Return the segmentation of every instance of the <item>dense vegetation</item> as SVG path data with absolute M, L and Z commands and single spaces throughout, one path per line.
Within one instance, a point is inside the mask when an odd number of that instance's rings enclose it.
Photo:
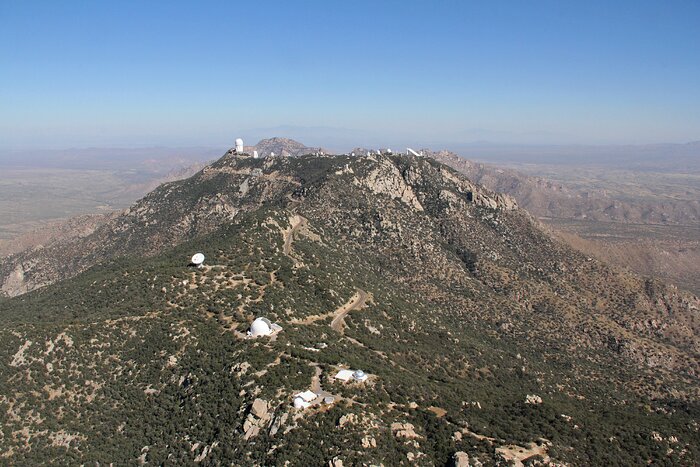
M 631 330 L 620 331 L 626 317 L 644 312 L 645 296 L 662 293 L 632 278 L 615 276 L 598 263 L 585 261 L 545 235 L 524 213 L 474 204 L 469 185 L 450 185 L 439 164 L 402 158 L 387 159 L 412 185 L 424 210 L 410 210 L 405 201 L 372 191 L 365 184 L 378 164 L 366 159 L 303 157 L 284 161 L 284 169 L 298 180 L 289 195 L 272 197 L 211 231 L 149 257 L 111 257 L 75 277 L 0 304 L 0 413 L 7 414 L 0 433 L 0 462 L 30 465 L 42 463 L 191 463 L 249 465 L 322 465 L 339 458 L 347 465 L 378 464 L 448 465 L 457 450 L 488 465 L 503 461 L 497 447 L 538 443 L 552 460 L 579 465 L 695 464 L 699 461 L 697 377 L 641 363 L 623 351 L 634 342 Z M 291 406 L 293 394 L 309 388 L 318 367 L 323 389 L 339 398 L 336 404 L 297 412 Z M 192 204 L 231 185 L 220 173 L 201 186 L 194 179 L 160 193 L 181 193 Z M 371 294 L 366 306 L 347 314 L 342 334 L 330 327 L 332 312 L 348 301 L 358 288 Z M 254 399 L 267 401 L 271 416 L 259 433 L 244 439 Z M 272 338 L 245 339 L 250 321 L 264 315 L 284 328 Z M 363 369 L 372 376 L 365 384 L 343 384 L 330 378 L 340 366 Z M 654 338 L 654 347 L 695 358 L 682 339 Z M 187 266 L 188 258 L 198 250 L 207 256 L 204 269 Z M 249 159 L 218 162 L 252 170 L 262 163 Z M 308 225 L 291 230 L 295 214 L 308 219 Z M 284 231 L 292 235 L 291 252 L 284 253 Z M 263 181 L 250 179 L 251 189 L 264 193 Z M 412 425 L 413 434 L 391 427 L 396 423 Z M 539 395 L 542 403 L 526 403 L 527 395 Z M 597 311 L 590 297 L 607 300 Z M 606 345 L 614 335 L 621 345 Z

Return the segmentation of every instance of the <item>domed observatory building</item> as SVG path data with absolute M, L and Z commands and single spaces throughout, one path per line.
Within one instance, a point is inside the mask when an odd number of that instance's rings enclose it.
M 201 253 L 197 253 L 192 256 L 190 261 L 190 265 L 195 267 L 200 268 L 202 267 L 205 259 L 205 256 Z
M 269 336 L 274 334 L 282 330 L 281 326 L 271 322 L 270 320 L 264 317 L 258 317 L 253 321 L 247 335 L 254 338 L 262 336 Z
M 368 379 L 368 375 L 364 371 L 360 370 L 340 369 L 334 377 L 334 378 L 346 383 L 351 381 L 358 382 L 363 382 Z
M 368 375 L 363 371 L 361 370 L 357 370 L 353 372 L 352 377 L 355 381 L 362 382 L 363 382 L 368 379 Z

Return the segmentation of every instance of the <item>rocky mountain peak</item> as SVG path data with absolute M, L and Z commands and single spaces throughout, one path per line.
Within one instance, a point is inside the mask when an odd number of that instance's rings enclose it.
M 308 154 L 314 154 L 322 152 L 326 154 L 331 152 L 320 147 L 309 147 L 293 139 L 280 137 L 271 137 L 273 138 L 263 139 L 253 146 L 245 146 L 244 151 L 250 155 L 256 150 L 261 157 L 266 157 L 273 153 L 278 156 L 289 156 L 293 157 Z

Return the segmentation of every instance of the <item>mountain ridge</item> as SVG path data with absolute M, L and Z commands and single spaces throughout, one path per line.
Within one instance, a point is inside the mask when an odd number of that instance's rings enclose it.
M 551 461 L 582 465 L 656 461 L 692 465 L 700 456 L 697 445 L 700 304 L 696 297 L 656 281 L 618 272 L 553 238 L 510 198 L 479 186 L 452 169 L 430 158 L 386 154 L 366 156 L 310 156 L 256 159 L 243 155 L 226 155 L 188 179 L 162 185 L 116 219 L 66 250 L 60 261 L 45 263 L 45 271 L 54 266 L 61 282 L 0 302 L 0 403 L 11 415 L 0 442 L 8 459 L 29 463 L 63 458 L 83 462 L 193 462 L 268 465 L 413 464 L 444 465 L 465 452 L 471 463 L 496 464 L 512 453 L 536 451 Z M 336 397 L 333 402 L 302 411 L 292 408 L 294 393 L 319 387 Z M 262 315 L 283 327 L 276 336 L 250 339 L 245 334 L 253 319 Z M 366 383 L 345 385 L 332 378 L 339 368 L 363 368 L 371 377 Z M 359 290 L 372 298 L 344 315 L 342 333 L 332 321 Z M 191 254 L 200 250 L 207 257 L 203 268 L 187 267 Z M 324 441 L 307 449 L 309 438 Z

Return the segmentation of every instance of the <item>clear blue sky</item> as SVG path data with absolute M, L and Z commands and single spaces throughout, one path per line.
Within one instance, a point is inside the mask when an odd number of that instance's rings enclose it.
M 317 134 L 319 139 L 339 137 L 362 139 L 381 135 L 391 141 L 464 142 L 479 140 L 514 143 L 625 143 L 680 142 L 700 139 L 700 1 L 536 1 L 256 1 L 240 2 L 120 1 L 0 1 L 0 147 L 56 147 L 102 145 L 221 145 L 240 135 L 279 132 Z

